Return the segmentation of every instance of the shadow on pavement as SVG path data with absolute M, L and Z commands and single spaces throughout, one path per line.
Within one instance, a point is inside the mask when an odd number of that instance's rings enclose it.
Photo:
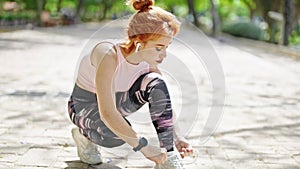
M 104 163 L 99 164 L 97 165 L 93 165 L 87 164 L 77 160 L 78 161 L 66 161 L 66 164 L 69 166 L 64 169 L 121 169 L 121 168 L 112 164 Z
M 222 135 L 233 134 L 240 133 L 248 131 L 253 131 L 258 132 L 262 131 L 263 132 L 267 130 L 280 130 L 282 128 L 286 128 L 299 127 L 300 125 L 300 123 L 294 123 L 292 124 L 284 124 L 268 126 L 257 127 L 249 128 L 244 128 L 235 130 L 227 131 L 216 133 L 218 135 Z

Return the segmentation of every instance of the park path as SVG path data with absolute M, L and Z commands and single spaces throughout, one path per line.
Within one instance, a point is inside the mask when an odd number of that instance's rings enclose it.
M 217 55 L 224 72 L 226 91 L 226 99 L 223 113 L 216 118 L 215 133 L 203 142 L 198 141 L 203 137 L 202 130 L 208 117 L 212 99 L 212 91 L 210 79 L 204 65 L 185 58 L 180 59 L 176 58 L 173 64 L 171 56 L 167 59 L 163 66 L 165 73 L 179 73 L 175 80 L 179 83 L 170 83 L 171 94 L 174 99 L 174 107 L 185 111 L 182 107 L 193 107 L 195 99 L 199 101 L 199 111 L 191 123 L 190 118 L 179 118 L 178 122 L 185 126 L 193 126 L 187 134 L 199 156 L 194 163 L 185 166 L 188 168 L 233 168 L 238 169 L 251 168 L 300 168 L 300 62 L 273 50 L 267 48 L 258 48 L 234 39 L 226 37 L 218 39 L 207 38 L 201 33 L 184 24 L 177 42 L 184 41 L 193 48 L 201 49 L 201 55 L 205 58 Z M 73 79 L 78 59 L 95 41 L 106 38 L 114 38 L 121 35 L 124 23 L 114 22 L 97 32 L 104 24 L 91 23 L 75 25 L 67 27 L 43 28 L 10 32 L 0 34 L 0 122 L 0 169 L 16 168 L 20 169 L 63 168 L 73 169 L 80 168 L 151 168 L 154 164 L 143 158 L 141 154 L 135 153 L 126 145 L 115 149 L 103 149 L 104 160 L 106 164 L 91 166 L 81 163 L 76 155 L 76 150 L 70 131 L 73 126 L 67 116 L 66 104 L 73 85 Z M 149 136 L 153 135 L 153 130 L 143 130 L 150 124 L 137 121 L 136 126 L 140 133 Z M 178 43 L 170 47 L 171 54 L 184 54 Z M 191 82 L 190 75 L 184 76 L 189 70 L 192 74 L 199 73 L 200 77 Z M 179 100 L 183 91 L 192 96 Z M 198 96 L 192 88 L 195 83 L 198 89 Z M 89 39 L 91 35 L 96 32 L 93 39 Z M 177 90 L 181 85 L 186 88 Z M 180 67 L 183 62 L 186 69 Z M 140 118 L 134 116 L 133 121 Z

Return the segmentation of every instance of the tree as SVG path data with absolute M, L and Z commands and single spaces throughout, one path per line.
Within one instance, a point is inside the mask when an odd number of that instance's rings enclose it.
M 259 11 L 266 22 L 267 22 L 269 27 L 268 28 L 268 32 L 270 36 L 269 42 L 273 43 L 277 43 L 275 37 L 277 29 L 278 30 L 280 30 L 280 28 L 278 28 L 278 21 L 275 20 L 269 17 L 268 13 L 271 11 L 273 11 L 280 12 L 281 2 L 281 0 L 254 0 L 256 4 L 256 7 L 258 7 L 258 13 Z
M 283 14 L 284 18 L 284 22 L 283 39 L 283 45 L 287 46 L 289 43 L 289 37 L 291 33 L 293 25 L 293 0 L 284 0 L 284 9 Z
M 37 23 L 39 26 L 43 26 L 44 23 L 42 22 L 41 17 L 42 11 L 44 10 L 46 2 L 46 0 L 36 0 L 36 5 L 37 9 L 36 7 L 37 16 L 36 14 L 37 19 Z
M 61 8 L 61 4 L 62 0 L 58 0 L 57 5 L 57 11 L 60 12 Z
M 250 17 L 249 15 L 250 19 L 253 19 L 256 9 L 256 5 L 254 1 L 252 0 L 242 0 L 242 1 L 248 8 L 250 12 Z
M 219 29 L 219 18 L 216 7 L 214 0 L 210 0 L 211 8 L 212 19 L 213 25 L 212 32 L 212 36 L 216 36 Z
M 189 9 L 189 14 L 191 14 L 193 16 L 194 20 L 194 22 L 195 26 L 199 27 L 200 26 L 199 21 L 198 21 L 196 12 L 194 6 L 194 0 L 187 0 Z
M 81 21 L 80 20 L 80 16 L 81 10 L 83 6 L 83 0 L 78 0 L 78 2 L 75 14 L 75 22 Z
M 293 23 L 293 27 L 296 27 L 299 23 L 298 24 L 300 17 L 300 0 L 296 0 L 298 1 L 294 1 L 294 14 Z
M 102 3 L 103 8 L 102 13 L 103 11 L 102 16 L 102 17 L 98 19 L 101 20 L 106 19 L 109 9 L 111 9 L 113 5 L 115 2 L 115 0 L 104 0 Z

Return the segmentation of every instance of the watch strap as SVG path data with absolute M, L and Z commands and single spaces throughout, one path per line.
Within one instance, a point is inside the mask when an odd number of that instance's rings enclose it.
M 145 137 L 141 137 L 139 140 L 139 142 L 138 146 L 137 146 L 132 149 L 136 152 L 140 150 L 144 147 L 148 145 L 148 142 L 146 138 Z

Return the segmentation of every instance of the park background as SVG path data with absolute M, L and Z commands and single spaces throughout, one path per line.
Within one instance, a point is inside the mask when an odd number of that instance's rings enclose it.
M 300 0 L 205 0 L 177 0 L 176 2 L 171 0 L 156 0 L 156 4 L 173 13 L 177 16 L 188 20 L 192 22 L 206 33 L 214 36 L 221 32 L 228 33 L 234 35 L 272 43 L 286 45 L 297 46 L 300 42 L 300 28 L 299 24 L 300 12 Z M 8 30 L 26 27 L 67 25 L 82 22 L 100 22 L 106 20 L 116 19 L 133 12 L 132 8 L 125 6 L 125 1 L 119 0 L 28 0 L 17 0 L 9 1 L 1 0 L 0 5 L 0 30 Z
M 299 0 L 189 0 L 185 1 L 157 0 L 156 4 L 174 13 L 180 18 L 182 25 L 178 40 L 182 40 L 191 47 L 198 50 L 203 60 L 217 55 L 224 73 L 226 101 L 224 105 L 213 105 L 224 107 L 223 111 L 219 112 L 220 118 L 215 119 L 214 133 L 204 142 L 199 142 L 199 138 L 203 138 L 202 132 L 213 101 L 213 94 L 221 91 L 212 89 L 211 79 L 203 69 L 204 65 L 198 62 L 187 62 L 191 71 L 202 75 L 192 80 L 185 73 L 183 64 L 177 64 L 181 60 L 170 56 L 165 60 L 166 65 L 172 65 L 166 70 L 173 70 L 184 85 L 191 86 L 195 83 L 199 89 L 197 97 L 192 87 L 185 88 L 185 107 L 190 108 L 198 98 L 200 111 L 193 124 L 193 129 L 187 136 L 199 154 L 192 164 L 185 166 L 189 169 L 208 168 L 235 168 L 300 168 L 300 88 L 299 14 Z M 140 154 L 135 153 L 127 146 L 111 150 L 103 149 L 104 164 L 95 166 L 87 165 L 79 161 L 70 131 L 73 126 L 67 115 L 66 104 L 73 86 L 75 68 L 81 53 L 89 40 L 100 40 L 110 35 L 120 35 L 124 27 L 124 22 L 120 19 L 135 12 L 122 1 L 88 0 L 20 0 L 12 1 L 0 0 L 0 7 L 0 121 L 0 169 L 34 169 L 51 168 L 57 169 L 94 168 L 151 168 L 154 164 L 147 160 Z M 183 49 L 173 43 L 168 50 L 174 54 L 183 55 L 182 60 L 189 58 Z M 136 125 L 142 135 L 153 135 L 144 128 L 152 124 Z M 175 106 L 179 97 L 178 85 L 172 83 L 169 87 L 175 91 Z M 90 37 L 101 28 L 98 37 Z M 191 126 L 191 122 L 182 120 L 184 125 Z

